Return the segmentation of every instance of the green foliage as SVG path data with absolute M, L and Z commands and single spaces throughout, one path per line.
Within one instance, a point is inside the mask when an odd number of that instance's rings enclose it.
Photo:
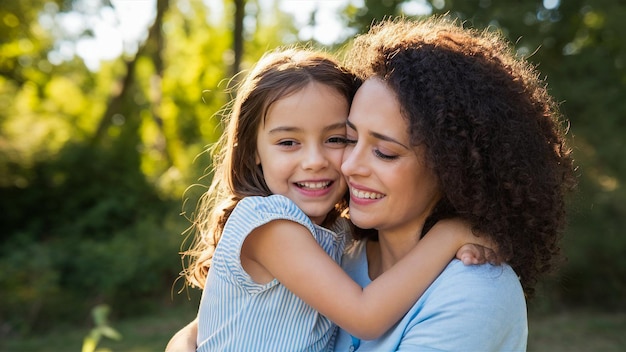
M 187 199 L 185 212 L 191 213 L 203 187 L 186 188 L 207 173 L 210 160 L 203 151 L 222 134 L 219 111 L 231 97 L 227 83 L 231 35 L 226 21 L 207 24 L 209 9 L 201 2 L 191 2 L 184 6 L 170 6 L 164 17 L 163 31 L 150 31 L 164 35 L 164 46 L 154 45 L 161 39 L 150 36 L 135 56 L 103 63 L 99 72 L 90 72 L 78 57 L 53 64 L 47 59 L 55 55 L 56 39 L 73 40 L 90 33 L 69 37 L 52 24 L 60 14 L 71 11 L 79 1 L 53 3 L 33 0 L 20 0 L 0 9 L 0 104 L 0 220 L 3 230 L 0 234 L 0 287 L 2 333 L 20 333 L 49 328 L 59 321 L 79 322 L 87 315 L 90 308 L 101 303 L 108 303 L 118 316 L 144 313 L 169 295 L 181 269 L 179 252 L 187 220 L 179 216 L 182 198 Z M 245 54 L 254 62 L 267 48 L 254 44 Z M 50 32 L 41 31 L 40 15 L 44 17 Z M 272 30 L 264 27 L 262 35 L 272 37 Z M 162 70 L 158 62 L 166 63 Z
M 175 304 L 170 300 L 163 302 L 159 309 L 149 313 L 120 319 L 115 317 L 116 311 L 112 308 L 108 317 L 109 326 L 113 327 L 123 338 L 119 340 L 107 338 L 101 338 L 97 346 L 98 351 L 128 352 L 133 351 L 138 352 L 142 351 L 149 352 L 163 351 L 172 334 L 193 319 L 197 314 L 199 295 L 194 295 L 192 300 L 179 296 L 174 297 L 180 302 Z M 80 351 L 85 339 L 91 332 L 94 327 L 92 314 L 88 314 L 80 325 L 66 324 L 60 321 L 54 328 L 49 331 L 25 336 L 8 336 L 0 339 L 0 351 L 15 352 L 51 352 Z M 193 293 L 200 293 L 197 289 Z
M 47 329 L 55 324 L 55 320 L 41 319 L 41 317 L 54 317 L 65 322 L 78 322 L 84 319 L 90 307 L 103 302 L 110 304 L 120 317 L 138 314 L 149 310 L 152 305 L 169 295 L 170 289 L 177 276 L 180 263 L 177 253 L 182 238 L 178 235 L 185 225 L 177 218 L 166 221 L 145 215 L 133 225 L 93 238 L 76 238 L 76 233 L 41 241 L 33 240 L 33 233 L 21 233 L 9 242 L 4 242 L 0 260 L 0 299 L 6 303 L 1 306 L 0 313 L 4 318 L 5 329 L 10 328 L 12 333 L 24 333 L 34 329 Z
M 179 263 L 177 252 L 183 225 L 165 223 L 166 215 L 175 216 L 176 202 L 161 199 L 152 185 L 148 184 L 139 167 L 138 153 L 128 153 L 126 143 L 119 143 L 109 147 L 94 146 L 83 143 L 68 143 L 52 159 L 36 161 L 31 167 L 13 166 L 13 177 L 27 180 L 23 187 L 11 186 L 1 188 L 0 206 L 2 210 L 2 222 L 11 232 L 3 233 L 0 266 L 4 276 L 0 282 L 0 300 L 13 303 L 0 308 L 8 326 L 16 332 L 26 332 L 33 328 L 46 328 L 55 322 L 39 317 L 52 316 L 65 321 L 80 321 L 90 306 L 105 301 L 120 311 L 129 314 L 141 312 L 151 303 L 145 299 L 166 296 L 168 286 L 176 279 Z
M 362 33 L 366 32 L 371 24 L 378 22 L 386 18 L 390 18 L 401 15 L 400 7 L 406 0 L 388 0 L 384 1 L 374 0 L 364 0 L 364 7 L 357 7 L 351 4 L 349 4 L 345 10 L 348 16 L 347 17 L 349 26 L 357 29 L 357 33 Z
M 95 326 L 84 339 L 81 351 L 86 352 L 109 351 L 109 350 L 100 349 L 96 350 L 98 344 L 103 337 L 115 340 L 121 340 L 122 338 L 121 334 L 116 330 L 110 326 L 107 318 L 110 310 L 109 306 L 103 305 L 98 305 L 92 309 L 92 314 Z

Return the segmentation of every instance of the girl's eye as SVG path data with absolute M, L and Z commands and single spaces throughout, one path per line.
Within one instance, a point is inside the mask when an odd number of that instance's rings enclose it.
M 349 145 L 355 145 L 357 144 L 357 140 L 355 139 L 346 138 L 345 141 L 346 144 Z
M 346 138 L 342 136 L 336 136 L 328 139 L 328 143 L 338 144 L 345 145 L 346 143 Z
M 375 151 L 374 149 L 374 154 L 381 159 L 386 160 L 394 160 L 398 158 L 398 156 L 396 155 L 390 155 L 382 153 L 380 150 L 376 149 Z
M 292 140 L 282 140 L 284 141 L 279 141 L 277 144 L 280 146 L 286 146 L 288 147 L 293 146 L 297 144 L 297 142 Z

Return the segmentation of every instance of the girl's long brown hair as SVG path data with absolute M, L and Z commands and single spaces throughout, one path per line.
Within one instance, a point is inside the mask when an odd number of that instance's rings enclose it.
M 312 82 L 318 82 L 333 88 L 351 104 L 356 88 L 356 78 L 330 56 L 322 52 L 301 48 L 288 48 L 270 52 L 263 56 L 248 75 L 239 88 L 230 113 L 226 120 L 226 131 L 212 149 L 214 177 L 207 192 L 202 195 L 198 205 L 191 229 L 194 237 L 189 249 L 182 253 L 184 265 L 183 275 L 190 285 L 203 288 L 213 255 L 214 250 L 220 238 L 227 219 L 239 201 L 248 196 L 269 196 L 271 192 L 265 182 L 262 170 L 255 160 L 257 144 L 257 132 L 271 105 L 278 100 L 302 89 Z M 345 198 L 326 219 L 325 224 L 332 222 L 347 205 Z

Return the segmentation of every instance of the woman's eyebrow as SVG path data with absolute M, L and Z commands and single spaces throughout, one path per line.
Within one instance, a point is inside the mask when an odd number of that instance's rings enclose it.
M 357 130 L 355 125 L 354 124 L 350 122 L 351 121 L 347 119 L 346 121 L 346 125 L 352 129 Z
M 397 140 L 388 136 L 375 132 L 370 132 L 369 134 L 374 137 L 378 139 L 379 139 L 393 143 L 399 145 L 404 148 L 408 150 L 410 150 L 412 149 Z
M 370 135 L 375 138 L 378 139 L 396 144 L 397 144 L 404 148 L 408 150 L 412 150 L 409 147 L 395 139 L 380 133 L 370 131 L 369 134 Z M 346 124 L 347 126 L 356 131 L 357 131 L 357 129 L 355 125 L 348 120 L 347 119 Z

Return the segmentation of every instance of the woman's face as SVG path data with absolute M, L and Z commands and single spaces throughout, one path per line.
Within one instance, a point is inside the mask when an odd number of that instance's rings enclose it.
M 440 198 L 440 192 L 436 176 L 425 164 L 423 146 L 415 147 L 410 144 L 407 120 L 401 115 L 399 104 L 393 92 L 382 80 L 373 78 L 368 80 L 358 89 L 351 107 L 347 125 L 347 137 L 349 141 L 343 157 L 342 171 L 346 178 L 350 189 L 350 218 L 358 227 L 378 229 L 381 237 L 393 232 L 413 237 L 420 232 L 426 218 Z

